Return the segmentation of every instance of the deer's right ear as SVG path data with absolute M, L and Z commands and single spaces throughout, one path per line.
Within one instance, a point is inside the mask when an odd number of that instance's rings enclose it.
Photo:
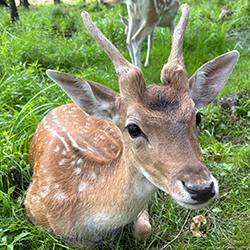
M 189 80 L 189 93 L 191 97 L 195 103 L 195 106 L 199 109 L 206 106 L 212 102 L 216 98 L 223 88 L 232 72 L 232 71 L 238 60 L 239 56 L 238 51 L 231 51 L 220 56 L 210 61 L 199 68 L 195 73 Z
M 107 87 L 98 83 L 87 80 L 85 80 L 75 76 L 57 71 L 51 70 L 47 70 L 46 72 L 48 76 L 60 86 L 67 94 L 73 101 L 75 103 L 85 112 L 90 115 L 94 117 L 101 118 L 110 118 L 115 124 L 115 121 L 118 111 L 115 104 L 119 94 Z

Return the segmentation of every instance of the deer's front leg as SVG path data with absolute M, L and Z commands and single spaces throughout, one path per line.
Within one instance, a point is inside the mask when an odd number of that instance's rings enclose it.
M 144 241 L 144 240 L 148 239 L 151 234 L 151 229 L 152 227 L 149 221 L 148 206 L 142 211 L 141 211 L 139 215 L 138 215 L 133 228 L 134 237 L 139 241 Z
M 153 30 L 148 36 L 148 47 L 146 59 L 144 66 L 146 67 L 149 66 L 149 58 L 151 50 L 153 43 Z
M 131 42 L 134 54 L 135 64 L 137 67 L 141 68 L 141 59 L 140 55 L 142 42 L 143 42 L 146 37 L 150 34 L 152 34 L 156 25 L 156 23 L 154 22 L 150 23 L 150 25 L 145 21 L 134 35 L 132 38 Z M 153 36 L 150 36 L 149 41 L 149 53 L 151 48 L 150 47 L 152 43 Z M 149 60 L 148 58 L 147 60 Z M 149 55 L 148 56 L 149 58 Z

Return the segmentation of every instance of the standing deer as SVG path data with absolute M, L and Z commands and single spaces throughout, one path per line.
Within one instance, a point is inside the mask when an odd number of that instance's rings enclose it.
M 205 206 L 218 195 L 218 183 L 202 161 L 199 150 L 198 137 L 201 114 L 198 110 L 213 101 L 226 83 L 238 59 L 239 55 L 237 51 L 228 52 L 205 64 L 188 80 L 182 53 L 183 42 L 189 14 L 188 5 L 182 5 L 182 17 L 174 33 L 172 48 L 168 61 L 164 66 L 161 73 L 161 79 L 163 86 L 153 85 L 146 87 L 144 77 L 140 69 L 128 62 L 94 24 L 86 11 L 81 14 L 84 22 L 89 32 L 111 58 L 119 78 L 120 94 L 98 83 L 53 70 L 47 70 L 47 75 L 62 87 L 75 103 L 67 104 L 53 109 L 40 123 L 31 142 L 29 157 L 30 164 L 33 169 L 33 181 L 29 188 L 25 202 L 28 216 L 32 222 L 43 227 L 51 232 L 66 238 L 71 243 L 78 246 L 83 245 L 89 248 L 128 223 L 134 221 L 134 235 L 141 240 L 148 238 L 151 233 L 151 228 L 146 207 L 150 199 L 157 189 L 167 192 L 178 204 L 190 209 L 197 209 Z
M 224 19 L 226 17 L 230 17 L 233 13 L 234 12 L 228 11 L 229 5 L 223 6 L 220 5 L 219 7 L 220 7 L 222 11 L 221 12 L 219 16 L 219 19 Z
M 115 4 L 120 3 L 126 3 L 129 17 L 129 21 L 122 17 L 122 20 L 126 27 L 127 42 L 126 41 L 130 56 L 133 64 L 140 68 L 141 68 L 141 60 L 140 56 L 141 46 L 144 40 L 148 35 L 148 47 L 146 59 L 144 66 L 148 66 L 150 53 L 153 43 L 153 33 L 156 26 L 165 28 L 169 27 L 171 34 L 173 33 L 175 25 L 175 17 L 177 13 L 179 6 L 179 0 L 104 0 L 105 3 Z

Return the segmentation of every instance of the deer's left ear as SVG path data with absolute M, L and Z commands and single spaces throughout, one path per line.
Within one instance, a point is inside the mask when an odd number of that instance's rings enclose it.
M 238 51 L 231 51 L 216 58 L 201 66 L 189 80 L 189 88 L 190 88 L 189 92 L 191 97 L 195 103 L 196 107 L 199 109 L 206 106 L 212 102 L 216 98 L 223 88 L 227 81 L 232 71 L 238 60 L 239 56 Z

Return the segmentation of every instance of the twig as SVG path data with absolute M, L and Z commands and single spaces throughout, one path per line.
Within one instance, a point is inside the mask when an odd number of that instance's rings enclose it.
M 162 250 L 169 246 L 171 244 L 179 237 L 183 230 L 187 222 L 192 210 L 189 210 L 189 211 L 186 218 L 184 223 L 181 229 L 178 234 L 174 239 L 169 242 L 164 246 L 160 249 L 158 250 Z

